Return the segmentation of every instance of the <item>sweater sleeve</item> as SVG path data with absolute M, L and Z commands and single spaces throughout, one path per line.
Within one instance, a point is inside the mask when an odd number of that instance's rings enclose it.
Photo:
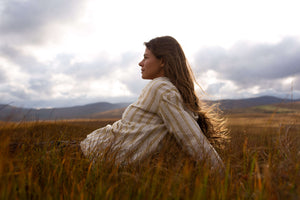
M 182 100 L 180 95 L 178 92 L 170 91 L 165 91 L 161 96 L 159 107 L 159 114 L 163 120 L 167 128 L 171 134 L 173 134 L 178 142 L 183 148 L 186 151 L 194 158 L 198 160 L 208 159 L 211 163 L 213 168 L 223 168 L 223 163 L 221 159 L 215 150 L 202 132 L 199 126 L 194 118 L 184 109 Z

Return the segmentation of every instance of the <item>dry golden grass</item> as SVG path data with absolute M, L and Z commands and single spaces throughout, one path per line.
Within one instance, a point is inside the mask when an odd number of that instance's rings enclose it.
M 38 122 L 22 122 L 18 123 L 6 122 L 0 123 L 0 199 L 299 199 L 300 195 L 300 115 L 296 113 L 274 114 L 248 113 L 250 114 L 234 114 L 228 115 L 228 125 L 231 131 L 231 142 L 227 144 L 224 149 L 217 149 L 226 164 L 226 171 L 224 175 L 217 174 L 209 169 L 204 163 L 196 165 L 186 157 L 180 156 L 169 158 L 160 157 L 155 160 L 146 161 L 137 166 L 115 166 L 109 161 L 102 161 L 94 165 L 84 158 L 76 145 L 67 145 L 54 141 L 73 141 L 73 144 L 85 138 L 87 134 L 96 129 L 116 120 L 117 119 L 101 120 L 78 120 Z

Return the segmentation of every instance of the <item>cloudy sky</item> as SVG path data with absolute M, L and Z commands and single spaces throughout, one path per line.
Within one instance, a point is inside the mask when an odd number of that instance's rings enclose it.
M 192 67 L 199 83 L 211 99 L 230 99 L 271 95 L 283 98 L 290 98 L 292 92 L 294 98 L 300 98 L 300 29 L 299 22 L 300 16 L 298 0 L 209 0 L 186 0 L 182 1 L 172 0 L 50 0 L 0 0 L 0 103 L 29 107 L 50 107 L 80 105 L 102 101 L 115 102 L 131 102 L 135 100 L 148 81 L 141 79 L 138 63 L 142 58 L 144 51 L 143 43 L 157 36 L 170 35 L 176 38 L 181 44 Z

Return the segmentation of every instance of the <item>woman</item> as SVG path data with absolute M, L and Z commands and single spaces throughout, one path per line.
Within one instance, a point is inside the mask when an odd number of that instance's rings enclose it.
M 129 106 L 122 115 L 122 119 L 114 123 L 103 128 L 98 129 L 91 133 L 87 137 L 80 145 L 84 154 L 94 161 L 104 156 L 113 158 L 116 163 L 123 164 L 140 162 L 155 152 L 162 148 L 164 138 L 170 135 L 175 138 L 177 143 L 181 146 L 183 151 L 187 153 L 193 158 L 199 161 L 205 159 L 215 168 L 223 168 L 223 163 L 219 156 L 208 140 L 212 136 L 222 132 L 222 124 L 215 124 L 213 118 L 209 118 L 208 113 L 203 111 L 200 106 L 200 102 L 195 93 L 194 86 L 195 80 L 180 44 L 173 38 L 169 36 L 155 38 L 145 43 L 146 47 L 143 60 L 139 64 L 141 67 L 142 78 L 152 80 L 143 90 L 137 101 Z

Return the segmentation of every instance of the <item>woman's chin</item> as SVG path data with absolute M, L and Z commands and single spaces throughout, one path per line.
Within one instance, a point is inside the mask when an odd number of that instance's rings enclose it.
M 149 79 L 146 75 L 142 74 L 142 79 Z

